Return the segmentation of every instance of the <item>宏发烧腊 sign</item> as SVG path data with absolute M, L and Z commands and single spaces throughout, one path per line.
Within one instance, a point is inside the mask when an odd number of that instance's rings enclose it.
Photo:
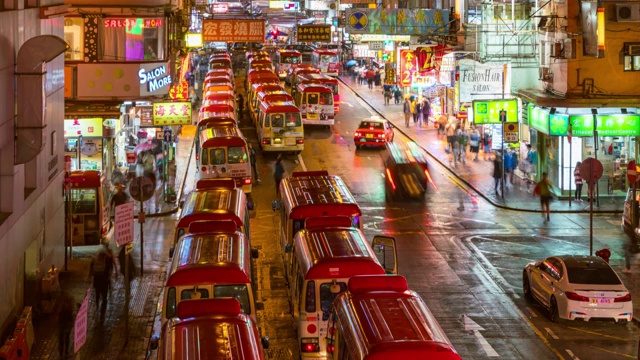
M 265 38 L 265 26 L 263 20 L 204 20 L 202 28 L 203 40 L 205 42 L 263 42 Z

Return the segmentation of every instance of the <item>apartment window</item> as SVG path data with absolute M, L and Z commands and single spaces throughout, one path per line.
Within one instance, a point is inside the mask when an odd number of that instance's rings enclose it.
M 159 60 L 164 58 L 165 18 L 104 18 L 99 20 L 98 27 L 98 60 L 103 61 L 126 61 Z
M 84 19 L 80 17 L 75 17 L 73 18 L 65 18 L 64 23 L 64 40 L 69 45 L 69 49 L 65 53 L 65 60 L 78 61 L 83 61 L 84 26 L 83 23 Z
M 623 48 L 624 66 L 624 71 L 640 71 L 640 42 L 636 43 L 625 43 Z

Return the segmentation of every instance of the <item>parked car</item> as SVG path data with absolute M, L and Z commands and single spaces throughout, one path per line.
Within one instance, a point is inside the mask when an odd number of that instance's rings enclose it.
M 550 256 L 544 260 L 530 263 L 525 266 L 523 273 L 523 290 L 526 299 L 538 301 L 549 310 L 550 320 L 555 323 L 561 319 L 573 320 L 578 319 L 588 321 L 592 318 L 607 318 L 624 323 L 632 320 L 633 312 L 631 295 L 611 266 L 600 257 L 577 255 Z
M 362 120 L 354 134 L 354 142 L 357 148 L 364 146 L 371 146 L 384 147 L 387 142 L 393 142 L 394 134 L 392 125 L 388 120 L 375 116 L 372 117 Z

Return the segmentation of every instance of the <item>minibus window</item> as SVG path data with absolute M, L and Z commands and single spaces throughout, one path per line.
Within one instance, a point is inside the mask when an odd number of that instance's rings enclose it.
M 333 94 L 329 93 L 323 93 L 319 94 L 319 101 L 320 105 L 329 105 L 333 104 Z
M 222 165 L 226 163 L 225 154 L 225 150 L 222 148 L 214 148 L 210 150 L 211 165 Z
M 358 216 L 354 216 L 352 219 L 352 226 L 356 228 L 360 228 L 360 217 Z
M 284 127 L 284 118 L 282 114 L 271 114 L 270 116 L 272 127 Z
M 300 114 L 298 113 L 287 113 L 286 115 L 285 113 L 286 119 L 286 126 L 291 127 L 298 127 L 302 125 Z
M 246 150 L 244 146 L 231 146 L 229 147 L 228 148 L 228 156 L 229 160 L 228 163 L 230 164 L 247 163 L 247 158 L 248 158 Z
M 313 281 L 307 281 L 307 286 L 305 298 L 306 298 L 305 305 L 305 311 L 309 313 L 315 312 L 316 311 L 315 290 L 315 282 Z
M 209 295 L 209 291 L 206 289 L 199 288 L 195 289 L 191 288 L 193 289 L 188 289 L 181 291 L 180 298 L 181 301 L 187 300 L 200 299 L 206 299 L 210 297 Z M 199 295 L 195 294 L 196 290 Z
M 170 287 L 167 292 L 167 300 L 165 305 L 166 309 L 165 311 L 166 313 L 166 318 L 171 318 L 175 315 L 176 307 L 176 288 L 174 287 Z
M 248 291 L 247 285 L 215 285 L 214 288 L 214 298 L 231 297 L 236 298 L 239 302 L 243 313 L 251 316 L 251 309 Z
M 96 189 L 72 189 L 72 194 L 71 196 L 73 204 L 73 214 L 96 214 Z
M 319 103 L 319 98 L 318 93 L 307 93 L 307 104 L 316 105 Z
M 207 149 L 204 149 L 204 151 L 202 151 L 201 159 L 200 160 L 202 165 L 208 165 L 209 163 L 208 157 L 209 158 Z
M 320 285 L 320 295 L 321 309 L 323 313 L 323 321 L 328 319 L 330 309 L 334 299 L 336 298 L 338 294 L 347 290 L 347 284 L 343 282 L 335 283 L 340 286 L 340 291 L 336 293 L 331 293 L 330 288 L 334 284 L 330 282 L 328 283 L 324 283 Z

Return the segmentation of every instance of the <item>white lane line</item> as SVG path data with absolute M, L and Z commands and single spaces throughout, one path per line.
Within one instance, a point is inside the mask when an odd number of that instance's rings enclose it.
M 306 165 L 305 164 L 300 153 L 299 155 L 298 153 L 297 157 L 301 167 L 303 171 L 307 171 Z
M 534 310 L 529 307 L 526 307 L 526 309 L 530 314 L 531 316 L 535 318 L 535 317 L 539 317 L 538 316 L 535 312 Z
M 550 328 L 544 328 L 547 334 L 547 336 L 551 336 L 553 339 L 558 340 L 559 338 L 560 337 L 556 336 Z
M 348 102 L 344 101 L 341 101 L 341 104 L 345 104 L 352 108 L 354 107 L 353 105 Z
M 570 357 L 575 360 L 579 360 L 579 358 L 578 357 L 574 355 L 572 351 L 568 349 L 565 349 L 565 350 Z

